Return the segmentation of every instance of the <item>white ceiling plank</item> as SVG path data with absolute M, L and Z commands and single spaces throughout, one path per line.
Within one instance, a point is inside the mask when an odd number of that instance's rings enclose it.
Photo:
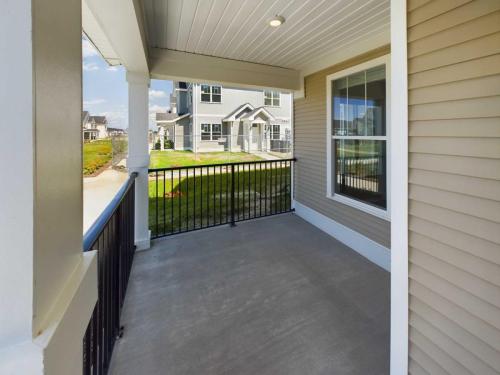
M 314 60 L 318 60 L 327 55 L 333 51 L 338 51 L 343 48 L 347 48 L 351 45 L 356 43 L 359 39 L 365 39 L 372 35 L 377 35 L 381 33 L 385 33 L 385 35 L 390 35 L 388 34 L 389 26 L 389 20 L 390 16 L 384 16 L 384 21 L 380 25 L 376 26 L 369 25 L 357 31 L 353 32 L 351 37 L 349 40 L 337 45 L 333 48 L 328 48 L 324 49 L 318 48 L 313 54 L 313 58 L 304 57 L 300 60 L 293 63 L 294 66 L 302 67 L 312 63 Z M 366 51 L 368 51 L 376 48 L 380 46 L 368 46 Z M 390 43 L 390 39 L 387 39 L 386 45 Z M 366 32 L 367 28 L 370 32 L 368 36 Z
M 310 0 L 306 1 L 301 1 L 302 4 L 296 7 L 291 14 L 285 17 L 285 23 L 281 26 L 277 28 L 268 28 L 263 30 L 265 33 L 262 38 L 251 45 L 248 46 L 243 56 L 250 56 L 253 58 L 257 59 L 258 54 L 269 49 L 273 43 L 283 39 L 290 33 L 305 23 L 307 23 L 308 18 L 312 17 L 316 13 L 321 13 L 324 9 L 324 5 L 332 2 L 329 0 L 323 0 L 319 1 L 315 0 Z
M 234 33 L 232 38 L 225 46 L 223 50 L 219 56 L 227 57 L 228 53 L 245 34 L 245 33 L 249 31 L 252 23 L 259 11 L 267 0 L 260 0 L 259 4 L 253 8 L 253 10 L 248 15 L 242 24 L 241 24 L 239 29 Z
M 260 27 L 256 27 L 256 33 L 253 39 L 245 45 L 240 54 L 240 59 L 245 60 L 251 56 L 251 52 L 257 48 L 256 45 L 263 46 L 262 42 L 267 37 L 279 35 L 279 30 L 283 31 L 286 28 L 294 27 L 294 16 L 302 12 L 305 6 L 308 5 L 308 1 L 300 0 L 294 0 L 289 2 L 279 13 L 279 15 L 285 18 L 285 23 L 281 26 L 277 28 L 271 27 L 268 22 L 268 19 L 264 19 Z M 268 18 L 272 18 L 271 14 Z
M 361 13 L 354 10 L 351 12 L 337 19 L 328 26 L 320 30 L 315 34 L 314 38 L 307 37 L 302 40 L 302 42 L 296 42 L 293 47 L 288 49 L 280 54 L 279 61 L 288 61 L 291 65 L 293 60 L 299 59 L 303 56 L 309 55 L 313 53 L 318 49 L 330 47 L 339 39 L 339 36 L 348 36 L 352 29 L 358 29 L 359 25 L 365 24 L 369 18 L 371 20 L 373 16 L 372 8 L 368 7 L 364 7 L 365 12 Z M 382 7 L 381 12 L 390 13 L 379 3 L 376 7 Z
M 190 52 L 194 52 L 201 36 L 207 19 L 208 19 L 210 13 L 214 2 L 214 0 L 201 0 L 198 5 L 191 29 L 190 30 L 186 44 L 185 51 Z
M 239 10 L 232 19 L 222 36 L 216 40 L 216 44 L 212 49 L 212 55 L 219 56 L 223 55 L 223 52 L 225 49 L 233 39 L 235 35 L 239 30 L 242 24 L 248 20 L 249 15 L 258 5 L 261 0 L 244 0 L 243 4 L 240 4 Z
M 308 53 L 298 53 L 288 60 L 290 65 L 298 64 L 299 65 L 308 59 L 314 59 L 316 55 L 330 51 L 335 48 L 339 48 L 343 45 L 351 43 L 359 37 L 366 37 L 370 33 L 379 30 L 379 27 L 388 27 L 389 15 L 379 14 L 375 14 L 369 20 L 368 17 L 358 24 L 353 24 L 337 35 L 333 37 L 325 37 L 327 44 L 319 42 L 312 44 L 308 50 Z
M 196 53 L 203 54 L 205 48 L 217 27 L 225 10 L 228 5 L 230 0 L 215 0 L 210 13 L 206 20 L 204 28 L 197 45 L 194 51 Z
M 341 16 L 342 12 L 346 9 L 355 5 L 358 0 L 351 2 L 351 4 L 346 7 L 342 0 L 337 0 L 335 1 L 330 1 L 328 6 L 324 8 L 322 7 L 313 11 L 308 17 L 309 19 L 294 28 L 289 28 L 282 38 L 269 44 L 267 48 L 254 56 L 257 61 L 265 61 L 274 54 L 279 53 L 288 48 L 295 43 L 300 42 L 298 41 L 314 34 L 319 30 L 332 22 L 332 15 L 335 14 L 335 19 Z
M 214 31 L 204 49 L 202 53 L 209 55 L 214 55 L 215 48 L 226 33 L 229 27 L 233 21 L 239 13 L 242 8 L 242 3 L 245 4 L 247 0 L 240 1 L 234 0 L 230 0 L 226 7 Z
M 277 0 L 268 8 L 262 7 L 259 11 L 258 17 L 252 20 L 251 26 L 244 37 L 240 38 L 239 42 L 235 44 L 234 48 L 228 53 L 228 57 L 240 60 L 242 60 L 241 52 L 245 47 L 247 43 L 250 43 L 257 38 L 257 34 L 262 28 L 267 27 L 267 21 L 274 16 L 279 13 L 289 4 L 290 0 Z
M 200 0 L 191 0 L 189 1 L 184 1 L 182 9 L 181 16 L 178 33 L 177 32 L 176 50 L 185 50 L 189 37 L 198 8 Z
M 170 0 L 167 2 L 168 16 L 167 23 L 166 44 L 166 48 L 177 49 L 177 41 L 181 19 L 182 14 L 183 2 L 182 0 Z

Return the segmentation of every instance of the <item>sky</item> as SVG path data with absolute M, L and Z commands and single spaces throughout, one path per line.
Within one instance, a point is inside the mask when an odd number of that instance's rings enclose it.
M 89 111 L 90 115 L 106 115 L 109 127 L 128 128 L 128 91 L 125 75 L 125 69 L 121 66 L 110 67 L 87 39 L 83 36 L 82 41 L 83 63 L 83 109 Z M 169 109 L 170 101 L 170 94 L 172 91 L 172 81 L 151 80 L 149 95 L 150 128 L 155 128 L 154 121 L 155 112 L 164 112 Z

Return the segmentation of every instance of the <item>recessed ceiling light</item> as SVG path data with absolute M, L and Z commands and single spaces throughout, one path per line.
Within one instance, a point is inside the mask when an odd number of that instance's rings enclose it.
M 269 25 L 272 27 L 278 27 L 282 25 L 285 21 L 285 18 L 281 16 L 276 15 L 276 16 L 269 21 Z

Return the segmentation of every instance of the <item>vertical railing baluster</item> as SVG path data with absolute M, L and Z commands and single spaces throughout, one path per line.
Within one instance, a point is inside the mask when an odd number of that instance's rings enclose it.
M 171 227 L 171 234 L 175 233 L 174 232 L 174 185 L 174 172 L 175 171 L 171 170 L 170 187 L 170 207 Z
M 248 164 L 248 216 L 249 220 L 251 216 L 251 171 L 250 164 Z
M 182 194 L 181 175 L 181 169 L 178 169 L 178 183 L 177 187 L 178 203 L 178 228 L 177 232 L 181 232 L 182 224 L 182 218 L 181 220 L 182 213 L 181 209 L 182 205 Z
M 256 198 L 257 184 L 256 180 L 257 176 L 256 174 L 257 170 L 257 164 L 254 164 L 253 167 L 254 183 L 253 187 L 254 193 L 254 219 L 257 215 L 256 214 L 256 208 L 257 210 L 256 203 Z
M 259 217 L 262 216 L 262 163 L 259 163 Z
M 186 168 L 186 175 L 185 179 L 186 183 L 186 231 L 189 231 L 189 185 L 190 179 L 189 172 L 189 168 Z
M 230 206 L 231 226 L 235 226 L 235 167 L 233 163 L 231 166 L 231 193 Z
M 217 167 L 213 166 L 213 225 L 216 225 L 216 185 L 216 168 Z
M 219 224 L 222 224 L 222 180 L 223 176 L 222 171 L 222 166 L 219 166 Z
M 158 198 L 158 172 L 156 172 L 155 175 L 156 192 L 155 201 L 155 216 L 156 220 L 155 224 L 156 230 L 156 234 L 160 233 L 159 232 L 158 224 L 159 220 Z
M 193 229 L 196 229 L 196 166 L 193 170 Z
M 165 234 L 167 230 L 166 227 L 166 196 L 165 198 L 166 192 L 166 171 L 163 171 L 163 234 Z
M 200 171 L 200 228 L 203 228 L 203 166 L 201 166 Z

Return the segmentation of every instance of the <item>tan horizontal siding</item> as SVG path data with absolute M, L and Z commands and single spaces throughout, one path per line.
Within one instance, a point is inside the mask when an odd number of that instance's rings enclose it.
M 300 203 L 356 231 L 378 243 L 389 248 L 390 244 L 390 223 L 387 221 L 327 198 L 326 193 L 326 144 L 327 140 L 326 127 L 326 76 L 333 73 L 383 55 L 389 52 L 388 46 L 379 49 L 308 76 L 305 80 L 305 98 L 296 100 L 294 104 L 294 151 L 298 161 L 295 168 L 295 199 Z
M 409 239 L 410 333 L 409 372 L 436 374 L 500 374 L 500 0 L 438 0 L 416 6 L 410 0 L 408 9 L 409 161 Z

